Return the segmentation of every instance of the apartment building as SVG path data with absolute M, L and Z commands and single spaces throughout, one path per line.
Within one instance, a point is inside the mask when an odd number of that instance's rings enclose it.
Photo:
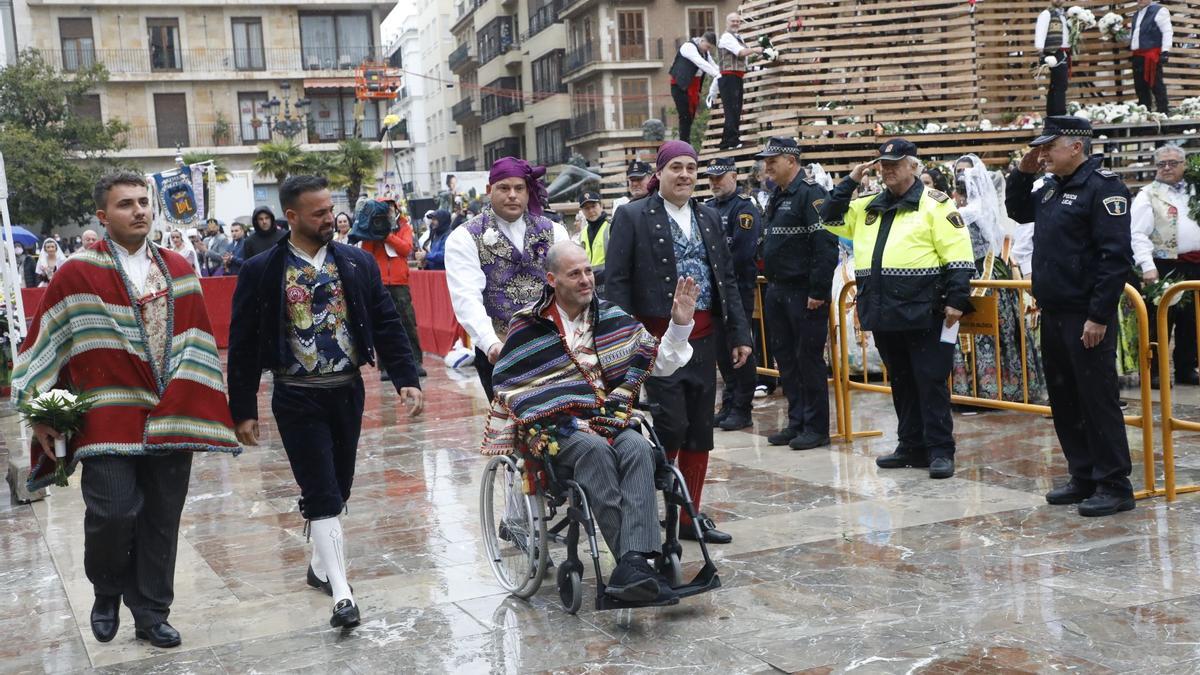
M 451 116 L 453 107 L 458 101 L 458 90 L 448 64 L 449 56 L 456 46 L 449 29 L 456 11 L 452 0 L 424 0 L 408 7 L 400 6 L 411 11 L 400 20 L 399 31 L 390 48 L 389 64 L 401 69 L 404 83 L 399 96 L 388 112 L 398 115 L 408 140 L 407 146 L 397 150 L 389 163 L 385 177 L 397 174 L 407 196 L 430 197 L 442 189 L 441 175 L 455 171 L 462 154 L 460 129 Z
M 674 108 L 670 95 L 668 71 L 679 45 L 687 38 L 723 30 L 724 16 L 738 6 L 734 0 L 695 2 L 687 0 L 641 3 L 618 0 L 460 0 L 457 19 L 451 30 L 459 44 L 448 60 L 451 69 L 458 76 L 463 97 L 454 109 L 454 118 L 463 129 L 463 166 L 484 168 L 497 157 L 516 153 L 547 165 L 561 164 L 577 153 L 590 161 L 598 159 L 599 147 L 617 140 L 640 137 L 642 122 L 654 117 L 675 125 Z
M 27 0 L 33 29 L 20 48 L 37 48 L 47 60 L 67 74 L 97 61 L 106 65 L 110 80 L 85 103 L 83 113 L 105 120 L 120 119 L 130 125 L 126 148 L 117 155 L 150 171 L 172 167 L 177 148 L 218 154 L 231 170 L 250 169 L 259 143 L 288 135 L 312 150 L 332 150 L 340 140 L 355 136 L 376 141 L 380 136 L 381 104 L 356 101 L 354 87 L 355 69 L 362 61 L 382 59 L 379 25 L 394 5 L 394 0 L 314 0 L 163 3 L 152 0 L 95 1 Z M 296 121 L 291 125 L 272 125 L 289 115 Z M 256 183 L 274 183 L 271 176 L 257 176 Z M 302 101 L 303 115 L 295 112 Z

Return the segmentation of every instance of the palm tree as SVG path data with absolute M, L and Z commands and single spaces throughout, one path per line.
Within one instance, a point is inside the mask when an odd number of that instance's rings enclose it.
M 375 172 L 382 162 L 383 156 L 382 151 L 360 138 L 351 138 L 342 141 L 333 156 L 339 173 L 346 177 L 347 197 L 351 206 L 356 203 L 360 195 L 363 183 L 375 177 Z
M 348 180 L 339 165 L 336 152 L 305 152 L 300 162 L 300 171 L 307 174 L 325 177 L 329 182 L 331 189 L 342 189 L 348 185 Z
M 289 175 L 304 172 L 303 162 L 305 157 L 308 153 L 301 149 L 300 145 L 291 140 L 265 142 L 259 145 L 257 157 L 253 162 L 253 168 L 259 173 L 274 176 L 277 182 L 282 183 Z
M 222 158 L 211 153 L 201 152 L 190 152 L 182 154 L 182 158 L 185 165 L 190 166 L 194 164 L 212 161 L 214 166 L 217 182 L 226 182 L 229 178 L 229 172 Z

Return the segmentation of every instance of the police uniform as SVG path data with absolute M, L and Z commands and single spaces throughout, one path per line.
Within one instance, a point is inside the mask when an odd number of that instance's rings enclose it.
M 1072 175 L 1048 179 L 1039 190 L 1031 192 L 1036 175 L 1013 171 L 1008 178 L 1006 205 L 1010 216 L 1021 222 L 1034 221 L 1032 272 L 1032 292 L 1041 310 L 1041 334 L 1043 362 L 1056 433 L 1066 458 L 1071 479 L 1067 485 L 1051 491 L 1046 500 L 1055 504 L 1080 503 L 1080 515 L 1105 515 L 1133 508 L 1133 491 L 1129 479 L 1131 463 L 1116 373 L 1117 307 L 1133 263 L 1128 190 L 1118 176 L 1102 167 L 1098 157 L 1085 160 Z M 1044 132 L 1032 144 L 1038 147 L 1060 136 L 1091 137 L 1092 131 L 1089 121 L 1070 116 L 1047 118 Z M 1101 342 L 1091 349 L 1084 348 L 1081 338 L 1086 320 L 1108 327 Z
M 790 445 L 795 449 L 807 449 L 829 444 L 829 402 L 826 365 L 824 353 L 828 338 L 829 304 L 833 277 L 838 261 L 837 237 L 822 228 L 819 211 L 829 198 L 828 192 L 807 177 L 799 163 L 800 147 L 792 138 L 777 137 L 771 139 L 758 158 L 789 154 L 797 158 L 797 174 L 789 184 L 776 187 L 768 204 L 763 249 L 764 271 L 768 284 L 764 301 L 764 313 L 770 326 L 771 352 L 778 365 L 781 383 L 788 402 L 788 426 L 768 438 L 772 445 Z M 810 299 L 826 303 L 814 309 L 807 307 Z
M 633 160 L 627 167 L 625 172 L 627 183 L 629 179 L 638 177 L 645 178 L 654 172 L 648 163 L 638 160 Z M 618 208 L 634 200 L 628 193 L 612 201 L 612 211 L 614 218 Z
M 952 307 L 966 313 L 970 311 L 970 281 L 975 272 L 971 241 L 964 221 L 947 194 L 926 187 L 918 180 L 901 196 L 886 189 L 877 195 L 851 198 L 858 184 L 849 176 L 833 190 L 821 213 L 824 225 L 837 235 L 852 239 L 855 256 L 857 290 L 856 309 L 862 328 L 871 331 L 890 378 L 893 402 L 898 418 L 898 448 L 893 454 L 876 459 L 880 468 L 929 467 L 932 479 L 953 476 L 954 442 L 948 382 L 953 356 L 953 344 L 941 341 L 945 307 Z M 880 149 L 881 160 L 899 160 L 917 153 L 916 145 L 901 138 L 886 142 Z
M 723 233 L 731 254 L 733 267 L 743 311 L 748 325 L 754 325 L 755 290 L 758 272 L 756 264 L 757 246 L 761 233 L 761 215 L 750 197 L 735 193 L 723 199 L 711 198 L 705 204 L 719 213 Z M 721 410 L 713 422 L 725 430 L 741 429 L 751 425 L 751 409 L 756 379 L 757 365 L 753 354 L 741 368 L 734 369 L 731 354 L 732 346 L 721 330 L 722 338 L 717 341 L 723 348 L 718 350 L 717 361 L 724 384 Z M 733 158 L 718 158 L 711 161 L 706 169 L 706 174 L 713 177 L 737 171 Z
M 604 278 L 606 247 L 609 237 L 610 224 L 608 218 L 608 214 L 602 211 L 600 217 L 595 221 L 586 221 L 580 233 L 580 242 L 587 256 L 594 274 L 595 290 L 596 296 L 604 297 Z M 588 203 L 602 203 L 599 192 L 588 191 L 582 194 L 579 200 L 580 209 Z

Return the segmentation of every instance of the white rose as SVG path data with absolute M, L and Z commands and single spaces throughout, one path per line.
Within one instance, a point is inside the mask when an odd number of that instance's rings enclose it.
M 499 242 L 499 235 L 497 231 L 493 229 L 489 229 L 482 235 L 483 243 L 488 246 L 492 246 Z
M 1058 59 L 1054 55 L 1049 55 L 1045 57 L 1044 62 L 1046 65 L 1052 68 L 1056 67 L 1058 64 Z
M 979 129 L 985 131 L 991 130 L 993 127 L 992 123 L 988 119 L 984 119 L 979 122 Z

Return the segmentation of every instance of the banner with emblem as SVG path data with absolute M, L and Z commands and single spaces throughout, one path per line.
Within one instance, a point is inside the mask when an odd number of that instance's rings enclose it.
M 158 214 L 162 220 L 171 225 L 188 225 L 204 221 L 212 208 L 212 199 L 215 188 L 215 168 L 211 162 L 204 162 L 157 173 L 149 176 L 154 191 Z

